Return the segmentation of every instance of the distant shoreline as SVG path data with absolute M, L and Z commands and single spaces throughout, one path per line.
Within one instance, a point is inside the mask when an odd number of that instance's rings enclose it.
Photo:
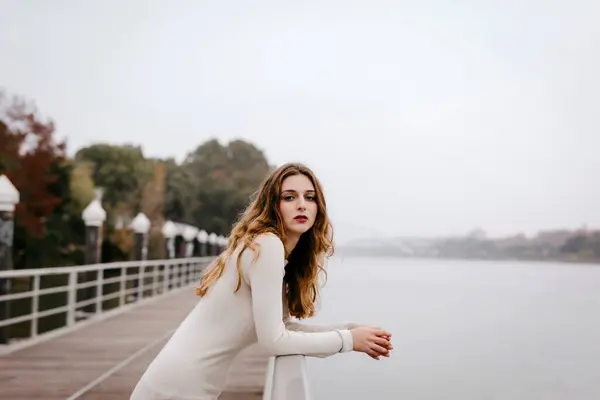
M 529 258 L 521 257 L 488 257 L 466 256 L 453 256 L 449 255 L 443 256 L 434 256 L 399 254 L 390 252 L 380 252 L 374 249 L 369 250 L 365 249 L 352 249 L 341 247 L 336 248 L 335 255 L 340 256 L 387 258 L 394 258 L 432 260 L 447 260 L 480 261 L 519 262 L 552 263 L 581 265 L 600 266 L 600 258 L 593 258 L 589 259 L 585 258 L 580 259 L 567 257 L 563 258 L 556 257 L 552 258 L 534 257 Z

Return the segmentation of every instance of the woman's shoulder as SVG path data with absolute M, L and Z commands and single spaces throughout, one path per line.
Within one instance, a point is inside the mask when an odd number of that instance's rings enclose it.
M 253 243 L 258 245 L 262 247 L 265 246 L 275 248 L 279 248 L 283 249 L 284 245 L 280 237 L 272 232 L 265 232 L 258 235 L 253 239 Z
M 241 255 L 241 267 L 244 272 L 245 278 L 247 273 L 254 271 L 256 266 L 262 266 L 258 269 L 263 270 L 266 265 L 267 270 L 284 268 L 285 256 L 285 251 L 283 243 L 279 236 L 273 233 L 268 232 L 257 235 L 252 241 L 252 246 L 245 248 Z
M 280 257 L 284 258 L 285 252 L 284 245 L 280 237 L 274 233 L 270 232 L 265 232 L 257 235 L 253 238 L 249 246 L 244 246 L 242 257 L 244 259 L 248 257 L 247 261 L 250 263 L 256 262 L 257 257 Z
M 280 257 L 285 258 L 285 252 L 284 245 L 280 237 L 274 233 L 270 232 L 264 232 L 253 238 L 251 247 L 246 250 L 253 254 L 253 258 L 255 261 L 257 257 L 267 258 L 274 257 Z

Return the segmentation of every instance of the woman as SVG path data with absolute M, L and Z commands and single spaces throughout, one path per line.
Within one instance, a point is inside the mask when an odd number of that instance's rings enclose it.
M 261 186 L 255 198 L 232 230 L 228 247 L 204 273 L 196 293 L 202 298 L 179 327 L 143 375 L 130 400 L 215 400 L 224 388 L 228 371 L 235 356 L 248 345 L 256 342 L 271 355 L 303 354 L 309 356 L 324 357 L 351 351 L 363 352 L 375 359 L 389 355 L 391 334 L 378 328 L 346 324 L 325 327 L 305 325 L 294 320 L 313 316 L 318 292 L 318 273 L 323 270 L 324 256 L 332 254 L 331 230 L 321 185 L 310 169 L 300 164 L 286 164 L 274 171 Z

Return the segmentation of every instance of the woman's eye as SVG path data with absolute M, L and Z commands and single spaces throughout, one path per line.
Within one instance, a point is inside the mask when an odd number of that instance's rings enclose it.
M 291 201 L 295 198 L 293 197 L 294 196 L 288 195 L 284 197 L 284 200 L 287 201 Z
M 316 196 L 310 195 L 305 198 L 309 201 L 316 201 Z

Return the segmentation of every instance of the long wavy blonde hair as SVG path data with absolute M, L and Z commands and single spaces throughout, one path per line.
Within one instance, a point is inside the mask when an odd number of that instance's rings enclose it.
M 285 243 L 286 235 L 279 208 L 282 185 L 286 178 L 300 174 L 306 176 L 312 183 L 316 191 L 317 213 L 313 226 L 301 236 L 294 250 L 286 256 L 288 262 L 285 269 L 284 281 L 286 285 L 286 295 L 287 305 L 290 315 L 301 319 L 313 316 L 315 312 L 315 306 L 319 293 L 319 271 L 326 275 L 324 267 L 325 258 L 334 254 L 332 226 L 326 211 L 326 203 L 321 185 L 313 172 L 303 164 L 295 163 L 287 163 L 272 172 L 262 184 L 249 205 L 234 226 L 230 234 L 227 247 L 205 271 L 196 290 L 197 296 L 204 296 L 212 285 L 220 278 L 229 259 L 239 245 L 243 246 L 237 257 L 238 284 L 234 292 L 238 291 L 241 285 L 242 273 L 240 265 L 241 255 L 246 248 L 250 248 L 257 255 L 254 239 L 259 235 L 265 233 L 274 233 Z

